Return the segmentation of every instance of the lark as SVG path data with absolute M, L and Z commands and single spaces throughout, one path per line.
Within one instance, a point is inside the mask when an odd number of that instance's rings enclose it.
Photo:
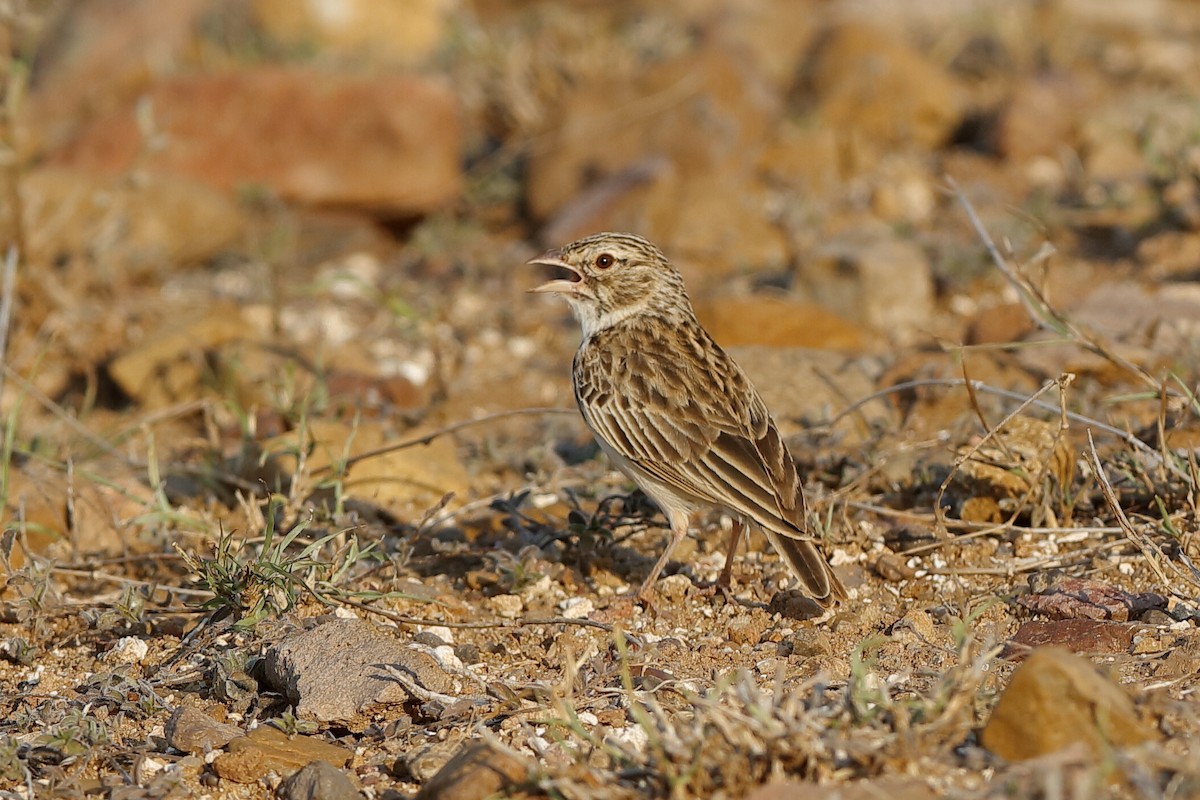
M 846 597 L 845 589 L 827 562 L 807 524 L 803 491 L 798 472 L 762 399 L 743 371 L 698 322 L 679 272 L 653 243 L 633 234 L 605 232 L 586 237 L 528 262 L 561 270 L 567 275 L 530 290 L 558 294 L 565 298 L 582 327 L 582 341 L 573 361 L 573 391 L 584 420 L 611 461 L 656 503 L 668 519 L 672 538 L 636 594 L 650 606 L 658 577 L 700 510 L 717 507 L 733 518 L 732 535 L 717 586 L 728 593 L 734 557 L 746 524 L 758 525 L 807 593 L 824 608 Z

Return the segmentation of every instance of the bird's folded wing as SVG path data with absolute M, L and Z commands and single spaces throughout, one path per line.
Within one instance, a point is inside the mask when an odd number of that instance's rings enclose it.
M 807 539 L 803 500 L 795 468 L 774 424 L 768 423 L 760 436 L 756 437 L 729 424 L 713 424 L 720 420 L 700 419 L 638 407 L 627 403 L 612 402 L 601 405 L 580 404 L 589 425 L 618 453 L 655 480 L 681 493 L 741 514 L 787 537 Z

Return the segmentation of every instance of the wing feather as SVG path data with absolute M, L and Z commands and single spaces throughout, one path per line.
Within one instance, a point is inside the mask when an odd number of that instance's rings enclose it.
M 760 397 L 737 365 L 711 340 L 692 350 L 719 362 L 688 369 L 689 361 L 667 355 L 686 351 L 681 345 L 652 343 L 633 349 L 628 341 L 605 341 L 602 333 L 579 349 L 574 371 L 577 402 L 588 424 L 633 470 L 639 470 L 686 498 L 724 507 L 790 538 L 807 539 L 802 492 L 795 467 Z M 687 332 L 690 338 L 708 335 L 697 327 Z M 714 392 L 712 375 L 721 377 Z

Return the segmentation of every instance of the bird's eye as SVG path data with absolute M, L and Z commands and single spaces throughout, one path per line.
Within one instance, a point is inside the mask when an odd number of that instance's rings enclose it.
M 614 257 L 606 253 L 598 256 L 595 261 L 596 267 L 603 270 L 611 267 L 615 262 Z

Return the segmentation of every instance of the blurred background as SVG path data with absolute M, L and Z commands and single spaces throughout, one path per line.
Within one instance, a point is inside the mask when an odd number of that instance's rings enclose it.
M 134 454 L 193 466 L 167 481 L 173 499 L 231 497 L 296 466 L 264 467 L 264 453 L 295 445 L 298 428 L 327 447 L 324 463 L 395 441 L 400 434 L 513 408 L 571 405 L 567 371 L 578 334 L 563 304 L 523 293 L 543 278 L 523 262 L 541 250 L 602 229 L 631 230 L 655 240 L 683 271 L 702 319 L 724 345 L 749 348 L 744 360 L 791 433 L 901 379 L 960 379 L 964 370 L 945 349 L 972 346 L 971 374 L 1010 389 L 1032 389 L 1066 369 L 1103 381 L 1112 364 L 1077 347 L 988 348 L 1040 337 L 1016 290 L 995 268 L 946 179 L 952 177 L 997 243 L 1052 302 L 1111 337 L 1137 365 L 1194 364 L 1200 245 L 1200 5 L 1188 2 L 767 0 L 740 2 L 530 2 L 518 0 L 51 0 L 4 4 L 3 237 L 12 247 L 15 280 L 1 411 L 19 415 L 20 438 L 55 461 Z M 451 490 L 462 499 L 501 490 L 563 464 L 565 441 L 585 450 L 588 437 L 571 415 L 521 420 L 358 466 L 356 491 L 394 512 L 413 515 Z M 918 438 L 953 427 L 966 401 L 909 401 L 873 420 L 900 437 Z M 48 531 L 67 525 L 49 481 L 32 461 L 8 485 L 29 513 L 44 505 Z M 1154 418 L 1153 403 L 1106 411 L 1128 427 Z M 214 489 L 192 473 L 214 462 L 235 478 Z
M 871 785 L 861 796 L 981 796 L 1092 797 L 1116 778 L 1148 798 L 1195 787 L 1196 590 L 1200 424 L 1200 2 L 1173 0 L 0 0 L 0 778 L 85 794 L 143 783 L 151 796 L 207 792 L 230 774 L 210 767 L 208 737 L 178 762 L 168 705 L 239 724 L 284 714 L 284 727 L 342 739 L 379 798 L 426 785 L 459 745 L 486 725 L 532 768 L 483 766 L 475 771 L 560 797 L 737 796 L 780 774 L 832 783 L 895 776 L 920 792 Z M 854 600 L 822 620 L 760 538 L 735 559 L 736 603 L 693 591 L 721 570 L 725 537 L 714 514 L 675 550 L 658 616 L 613 601 L 641 581 L 665 542 L 660 519 L 598 452 L 572 404 L 569 373 L 580 331 L 560 300 L 525 293 L 546 277 L 525 262 L 545 249 L 609 228 L 653 239 L 682 270 L 700 318 L 756 382 L 800 465 L 815 530 Z M 447 625 L 380 632 L 358 666 L 398 662 L 391 647 L 421 647 L 434 699 L 414 693 L 347 718 L 315 715 L 254 665 L 271 644 L 327 614 Z M 1100 680 L 1085 661 L 1028 694 L 1009 739 L 983 726 L 1015 657 L 1047 643 L 1102 656 L 1155 718 L 1152 731 L 1116 712 L 1134 701 L 1080 690 Z M 343 647 L 316 633 L 311 684 L 351 697 Z M 1002 760 L 1058 751 L 1061 731 L 1097 737 L 1095 766 L 1066 784 L 1079 752 L 1009 766 Z M 1168 742 L 1134 757 L 1112 747 L 1161 732 Z M 271 765 L 243 778 L 266 797 Z M 1124 738 L 1096 733 L 1096 707 Z M 614 647 L 613 624 L 645 637 Z

